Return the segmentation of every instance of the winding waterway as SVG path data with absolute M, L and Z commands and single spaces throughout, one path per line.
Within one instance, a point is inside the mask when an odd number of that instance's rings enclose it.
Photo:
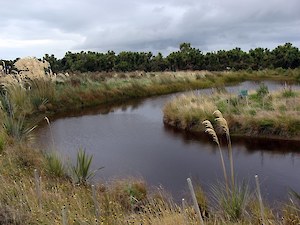
M 212 184 L 216 184 L 217 180 L 222 180 L 222 172 L 219 153 L 214 143 L 206 136 L 197 136 L 165 127 L 162 121 L 163 116 L 162 109 L 165 103 L 181 93 L 177 93 L 130 102 L 117 106 L 100 107 L 71 113 L 58 115 L 51 119 L 51 132 L 46 123 L 41 124 L 37 130 L 37 143 L 44 150 L 56 148 L 66 160 L 75 161 L 77 149 L 81 147 L 85 148 L 89 154 L 93 154 L 93 168 L 106 167 L 97 173 L 94 179 L 105 181 L 116 178 L 141 177 L 151 186 L 162 186 L 167 190 L 172 193 L 175 199 L 180 199 L 186 189 L 186 178 L 192 176 L 194 180 L 198 180 L 207 192 Z M 253 186 L 255 173 L 259 175 L 262 185 L 263 198 L 273 201 L 287 200 L 289 187 L 300 192 L 300 143 L 281 141 L 269 141 L 262 139 L 245 139 L 233 139 L 233 151 L 236 174 L 240 180 L 245 179 Z M 226 88 L 229 92 L 236 93 L 242 89 L 256 89 L 259 84 L 255 82 L 245 82 L 235 86 Z M 265 82 L 271 91 L 282 88 L 282 84 L 274 82 Z M 211 89 L 195 91 L 199 93 L 210 93 Z M 299 85 L 292 87 L 299 89 Z

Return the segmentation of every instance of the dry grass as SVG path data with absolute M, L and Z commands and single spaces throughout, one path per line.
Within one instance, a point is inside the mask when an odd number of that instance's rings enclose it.
M 164 108 L 164 122 L 182 129 L 197 131 L 202 131 L 204 128 L 200 125 L 203 120 L 211 120 L 211 114 L 215 109 L 220 109 L 228 121 L 232 134 L 240 134 L 257 136 L 260 135 L 276 137 L 293 138 L 299 137 L 300 133 L 300 91 L 293 91 L 287 95 L 285 90 L 281 90 L 267 95 L 264 99 L 259 98 L 255 92 L 250 92 L 249 99 L 240 99 L 236 96 L 226 94 L 202 95 L 198 95 L 194 93 L 180 96 L 167 103 Z
M 209 120 L 213 118 L 213 113 L 217 108 L 212 101 L 205 96 L 199 95 L 192 93 L 184 95 L 180 95 L 166 105 L 163 110 L 164 114 L 164 121 L 172 125 L 180 128 L 189 130 L 190 129 L 201 129 L 202 125 L 201 124 L 203 120 Z
M 161 193 L 150 193 L 145 182 L 139 179 L 129 179 L 112 181 L 106 184 L 97 183 L 96 196 L 100 211 L 100 217 L 96 218 L 94 201 L 90 185 L 74 185 L 68 177 L 57 177 L 50 173 L 45 158 L 40 151 L 34 149 L 25 142 L 20 144 L 15 142 L 12 138 L 3 133 L 1 143 L 0 172 L 0 224 L 62 224 L 62 208 L 66 206 L 68 224 L 167 224 L 198 224 L 195 213 L 190 204 L 184 209 L 173 202 L 169 196 Z M 47 105 L 45 110 L 63 110 L 133 98 L 167 93 L 195 88 L 207 87 L 226 82 L 235 82 L 242 79 L 239 74 L 199 72 L 188 72 L 174 73 L 170 72 L 160 73 L 146 73 L 116 74 L 107 75 L 99 74 L 71 77 L 62 84 L 53 84 L 49 86 L 47 82 L 38 83 L 30 96 L 30 91 L 17 87 L 13 87 L 10 93 L 12 102 L 18 109 L 17 114 L 24 115 L 30 115 L 33 110 L 43 111 L 38 106 L 45 103 L 45 99 L 54 106 Z M 172 107 L 164 109 L 171 117 L 165 119 L 185 129 L 197 129 L 201 127 L 202 117 L 206 119 L 214 119 L 212 113 L 218 108 L 211 99 L 201 96 L 190 94 L 189 96 L 179 97 L 177 103 L 170 103 Z M 214 210 L 212 203 L 206 201 L 199 203 L 205 206 L 210 213 L 204 224 L 260 224 L 257 206 L 247 210 L 250 214 L 243 217 L 237 222 L 231 222 L 219 212 Z M 299 221 L 299 216 L 292 211 L 284 210 L 284 219 L 280 220 L 270 212 L 268 218 L 269 224 L 287 224 L 291 221 Z M 286 114 L 288 113 L 286 109 L 293 109 L 295 113 L 290 115 L 298 115 L 299 107 L 293 103 L 299 100 L 294 96 L 285 101 L 276 101 L 273 107 L 279 108 Z M 40 205 L 36 189 L 36 182 L 33 172 L 37 168 L 41 176 L 41 192 Z M 222 103 L 225 95 L 219 94 L 213 97 L 215 101 Z M 205 192 L 198 199 L 205 199 Z M 250 116 L 252 111 L 245 109 Z M 290 123 L 294 124 L 293 119 L 289 119 Z M 4 113 L 0 112 L 2 118 Z M 261 118 L 265 117 L 262 113 Z
M 0 159 L 0 222 L 3 224 L 62 224 L 62 208 L 66 206 L 68 224 L 149 224 L 200 224 L 190 203 L 185 209 L 174 203 L 169 196 L 164 194 L 162 191 L 150 193 L 144 181 L 136 178 L 114 180 L 104 184 L 98 183 L 96 186 L 96 197 L 99 207 L 100 217 L 96 217 L 94 199 L 92 193 L 91 186 L 87 185 L 74 185 L 68 178 L 56 178 L 49 175 L 45 167 L 45 158 L 37 151 L 29 147 L 9 145 L 6 148 Z M 225 216 L 214 208 L 211 202 L 207 201 L 205 194 L 200 189 L 199 204 L 206 207 L 206 211 L 209 213 L 205 220 L 205 224 L 259 224 L 259 212 L 257 204 L 252 205 L 247 211 L 249 213 L 236 222 L 232 222 Z M 35 168 L 38 168 L 41 179 L 41 196 L 40 205 L 36 189 L 36 183 L 33 172 Z M 269 224 L 278 224 L 278 219 L 273 215 L 271 211 L 268 211 L 268 216 Z M 284 212 L 288 221 L 297 219 L 293 213 Z

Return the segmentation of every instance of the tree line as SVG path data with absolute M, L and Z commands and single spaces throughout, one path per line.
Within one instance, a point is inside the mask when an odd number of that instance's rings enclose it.
M 241 48 L 235 48 L 231 50 L 221 50 L 214 52 L 204 53 L 198 49 L 192 47 L 190 43 L 182 43 L 179 47 L 179 51 L 173 52 L 165 57 L 160 53 L 156 55 L 150 52 L 139 52 L 123 51 L 117 54 L 113 51 L 109 51 L 105 53 L 88 51 L 88 52 L 81 51 L 77 53 L 67 52 L 63 58 L 58 59 L 53 55 L 46 54 L 43 59 L 49 62 L 53 71 L 58 72 L 74 71 L 85 72 L 105 71 L 108 72 L 112 71 L 123 72 L 136 71 L 138 70 L 147 72 L 154 71 L 202 70 L 219 71 L 228 70 L 240 70 L 244 69 L 255 70 L 279 68 L 292 69 L 300 67 L 300 53 L 299 49 L 290 43 L 286 43 L 278 46 L 272 50 L 265 48 L 257 48 L 249 50 L 249 52 L 242 51 Z M 6 65 L 12 65 L 18 59 L 9 61 L 5 59 Z

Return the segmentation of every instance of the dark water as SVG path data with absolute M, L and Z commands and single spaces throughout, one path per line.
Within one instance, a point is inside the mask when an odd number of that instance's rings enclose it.
M 161 185 L 167 190 L 171 192 L 176 199 L 180 199 L 186 187 L 186 177 L 192 177 L 203 185 L 205 190 L 208 190 L 210 185 L 215 184 L 217 180 L 222 180 L 222 170 L 218 150 L 209 137 L 202 135 L 198 136 L 174 130 L 163 125 L 162 118 L 162 109 L 165 103 L 177 94 L 172 94 L 128 103 L 118 106 L 103 107 L 60 115 L 52 119 L 51 128 L 56 149 L 67 159 L 74 161 L 78 147 L 84 147 L 88 153 L 94 155 L 93 168 L 104 166 L 105 168 L 97 173 L 95 179 L 107 180 L 132 176 L 144 178 L 149 185 L 157 186 Z M 254 182 L 254 175 L 258 174 L 262 184 L 263 197 L 271 201 L 276 200 L 286 200 L 288 187 L 300 192 L 300 142 L 271 141 L 245 138 L 233 140 L 235 170 L 239 179 L 247 179 L 252 186 Z M 49 128 L 44 122 L 37 131 L 39 145 L 44 149 L 50 149 L 53 145 Z M 226 88 L 232 92 L 236 92 L 241 89 L 256 89 L 259 83 L 245 82 L 237 86 Z M 281 83 L 266 82 L 270 90 L 282 88 Z M 211 89 L 196 91 L 210 93 Z M 299 85 L 294 87 L 299 89 Z

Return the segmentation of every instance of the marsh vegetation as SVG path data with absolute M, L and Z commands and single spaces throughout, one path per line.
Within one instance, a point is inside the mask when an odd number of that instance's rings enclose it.
M 299 90 L 294 90 L 287 85 L 283 86 L 281 90 L 269 92 L 268 87 L 263 82 L 257 90 L 249 90 L 246 96 L 242 96 L 236 93 L 228 93 L 224 90 L 218 91 L 210 95 L 192 93 L 182 95 L 167 103 L 164 109 L 164 122 L 168 124 L 185 130 L 196 131 L 204 131 L 200 123 L 206 119 L 211 119 L 213 112 L 218 109 L 226 116 L 233 135 L 238 135 L 268 137 L 275 138 L 298 139 L 300 134 L 300 94 Z
M 59 111 L 79 109 L 84 107 L 174 92 L 198 88 L 217 86 L 238 82 L 247 79 L 285 79 L 296 80 L 299 76 L 299 70 L 294 70 L 278 70 L 262 71 L 255 73 L 247 71 L 231 72 L 180 72 L 138 73 L 102 74 L 98 73 L 72 74 L 65 80 L 30 79 L 21 84 L 5 84 L 1 91 L 1 119 L 2 123 L 0 135 L 0 223 L 7 224 L 81 224 L 170 224 L 183 223 L 198 224 L 198 219 L 189 201 L 184 208 L 173 202 L 171 197 L 161 190 L 149 191 L 144 181 L 136 179 L 118 180 L 108 183 L 99 183 L 93 191 L 89 178 L 93 175 L 90 165 L 93 157 L 79 150 L 77 164 L 71 166 L 73 177 L 58 154 L 47 155 L 29 144 L 32 140 L 32 132 L 36 125 L 35 121 L 39 119 L 43 120 L 45 115 Z M 232 193 L 231 198 L 224 198 L 224 191 L 215 191 L 217 203 L 211 200 L 198 188 L 197 194 L 204 218 L 205 224 L 261 224 L 261 217 L 256 199 L 248 197 L 246 189 L 235 186 L 233 180 L 225 194 Z M 269 93 L 260 98 L 256 92 L 246 105 L 256 105 L 260 109 L 268 110 L 272 108 L 281 109 L 281 113 L 288 113 L 292 109 L 297 113 L 298 108 L 292 103 L 284 108 L 281 104 L 289 100 L 298 100 L 298 93 L 292 90 L 269 97 Z M 279 216 L 270 209 L 266 208 L 265 218 L 268 224 L 299 224 L 299 206 L 296 199 L 283 205 Z M 225 109 L 233 111 L 231 103 L 227 104 L 221 93 L 216 96 Z M 280 128 L 285 135 L 298 135 L 298 126 L 291 129 Z M 211 110 L 206 119 L 214 120 Z M 260 114 L 258 110 L 254 112 L 246 111 L 247 115 L 252 113 Z M 196 99 L 188 102 L 199 105 Z M 234 211 L 230 208 L 224 208 L 232 203 Z M 231 126 L 231 117 L 228 117 L 229 127 Z M 246 197 L 249 204 L 243 204 Z M 233 176 L 233 168 L 229 177 Z M 183 111 L 184 104 L 180 103 Z M 246 103 L 237 101 L 241 105 Z M 276 103 L 269 102 L 274 99 Z M 225 119 L 228 114 L 224 113 Z

